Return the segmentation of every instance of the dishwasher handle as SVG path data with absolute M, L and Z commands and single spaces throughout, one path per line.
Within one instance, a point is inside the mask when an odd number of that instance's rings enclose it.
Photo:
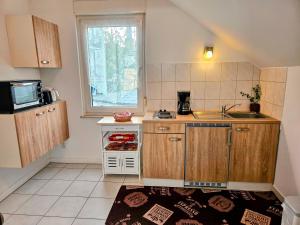
M 227 145 L 230 146 L 232 145 L 232 129 L 230 129 L 232 128 L 228 129 L 227 134 Z

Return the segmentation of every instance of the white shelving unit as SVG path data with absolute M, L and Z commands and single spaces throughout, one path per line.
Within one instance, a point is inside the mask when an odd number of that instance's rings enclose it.
M 142 143 L 141 136 L 142 138 L 141 126 L 134 124 L 128 124 L 122 125 L 118 123 L 114 125 L 109 125 L 101 124 L 101 135 L 103 167 L 103 171 L 104 175 L 109 174 L 120 174 L 137 175 L 141 178 L 141 173 L 140 156 Z M 118 141 L 110 141 L 109 138 L 110 137 L 117 134 L 129 134 L 135 136 L 134 140 L 128 141 L 125 143 L 133 145 L 132 144 L 137 146 L 135 150 L 130 150 L 126 149 L 125 145 L 117 150 L 112 150 L 108 148 L 109 144 L 114 143 L 122 143 Z

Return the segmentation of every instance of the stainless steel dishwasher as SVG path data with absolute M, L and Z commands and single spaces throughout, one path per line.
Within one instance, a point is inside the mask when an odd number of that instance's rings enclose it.
M 185 160 L 185 179 L 184 186 L 209 187 L 226 187 L 227 185 L 229 170 L 229 148 L 231 144 L 231 124 L 227 123 L 204 123 L 199 122 L 195 123 L 187 123 L 186 128 L 186 137 Z

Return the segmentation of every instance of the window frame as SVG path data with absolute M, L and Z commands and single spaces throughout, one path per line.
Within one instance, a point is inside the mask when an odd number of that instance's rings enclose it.
M 145 18 L 144 14 L 124 14 L 120 15 L 114 15 L 80 16 L 76 16 L 77 36 L 78 49 L 79 55 L 78 57 L 79 61 L 80 84 L 82 105 L 82 110 L 83 116 L 89 117 L 90 116 L 100 116 L 111 115 L 116 112 L 130 111 L 136 115 L 144 115 L 144 111 L 145 107 L 144 105 L 145 99 L 145 22 Z M 91 97 L 89 85 L 89 73 L 87 52 L 86 41 L 85 29 L 83 26 L 93 23 L 105 24 L 105 21 L 117 22 L 119 24 L 121 20 L 126 21 L 135 21 L 137 26 L 138 48 L 138 59 L 139 63 L 138 76 L 138 86 L 137 88 L 138 92 L 137 107 L 104 106 L 94 107 L 91 104 Z

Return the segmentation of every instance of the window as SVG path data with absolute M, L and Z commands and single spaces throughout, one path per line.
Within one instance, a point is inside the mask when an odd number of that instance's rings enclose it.
M 121 111 L 128 110 L 137 114 L 143 113 L 144 91 L 144 60 L 143 21 L 143 15 L 119 15 L 117 16 L 84 16 L 78 17 L 78 24 L 80 49 L 81 71 L 81 80 L 83 93 L 84 109 L 86 115 L 108 114 Z

